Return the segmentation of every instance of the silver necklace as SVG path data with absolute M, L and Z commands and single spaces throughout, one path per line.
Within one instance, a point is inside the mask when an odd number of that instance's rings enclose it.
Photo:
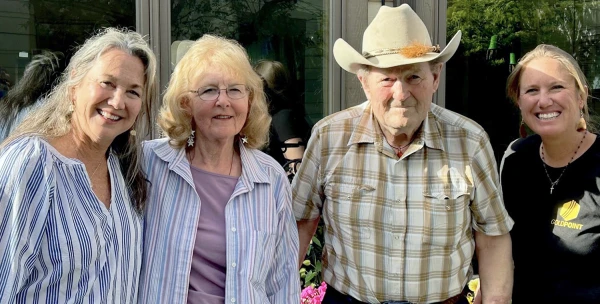
M 586 136 L 587 132 L 587 129 L 584 133 L 583 137 L 573 155 L 568 163 L 564 168 L 557 179 L 553 182 L 547 170 L 547 166 L 545 161 L 544 152 L 544 146 L 542 142 L 541 147 L 541 155 L 543 163 L 544 170 L 549 181 L 551 186 L 550 189 L 550 194 L 552 194 L 555 186 L 557 186 L 557 185 L 565 172 L 570 164 L 571 164 L 573 160 L 580 148 Z

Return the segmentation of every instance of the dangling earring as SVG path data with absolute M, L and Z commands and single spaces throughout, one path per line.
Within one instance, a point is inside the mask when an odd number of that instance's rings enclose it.
M 242 141 L 243 144 L 247 144 L 248 142 L 248 140 L 246 135 L 242 135 L 240 134 L 241 137 L 240 137 Z
M 522 138 L 528 137 L 526 136 L 528 135 L 525 127 L 525 125 L 524 121 L 522 118 L 521 123 L 519 129 L 519 133 L 521 137 Z
M 74 112 L 74 105 L 72 104 L 70 104 L 68 110 L 69 114 L 70 113 Z
M 130 135 L 134 137 L 138 134 L 137 133 L 136 130 L 132 129 L 130 131 Z
M 587 130 L 587 127 L 586 122 L 584 118 L 584 115 L 582 110 L 580 110 L 580 118 L 577 125 L 577 131 L 579 131 L 579 132 Z
M 190 135 L 189 135 L 187 143 L 188 143 L 188 147 L 190 147 L 194 146 L 195 142 L 194 140 L 195 138 L 195 130 L 192 130 Z

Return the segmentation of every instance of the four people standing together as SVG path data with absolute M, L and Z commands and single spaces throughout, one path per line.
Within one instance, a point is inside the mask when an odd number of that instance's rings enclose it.
M 234 40 L 208 35 L 196 40 L 174 69 L 157 119 L 165 137 L 140 143 L 143 112 L 149 113 L 155 94 L 156 58 L 140 34 L 110 28 L 90 38 L 74 55 L 59 82 L 41 107 L 32 111 L 0 146 L 0 303 L 299 303 L 300 295 L 298 263 L 303 257 L 321 216 L 325 222 L 324 279 L 329 286 L 323 303 L 466 303 L 466 285 L 476 270 L 482 283 L 475 303 L 570 303 L 597 303 L 600 299 L 600 279 L 583 279 L 585 272 L 599 267 L 598 157 L 600 151 L 588 112 L 589 87 L 575 59 L 554 46 L 541 45 L 523 57 L 508 79 L 508 94 L 520 108 L 524 123 L 537 134 L 514 142 L 505 152 L 499 176 L 487 134 L 476 122 L 431 103 L 445 62 L 451 58 L 461 42 L 459 31 L 443 50 L 432 44 L 426 26 L 407 4 L 396 8 L 382 7 L 364 33 L 361 53 L 339 39 L 333 49 L 337 63 L 360 80 L 367 102 L 324 118 L 315 125 L 291 187 L 280 163 L 259 150 L 268 142 L 271 117 L 265 96 L 266 80 L 256 73 L 245 50 Z M 541 282 L 542 289 L 532 289 L 533 281 Z

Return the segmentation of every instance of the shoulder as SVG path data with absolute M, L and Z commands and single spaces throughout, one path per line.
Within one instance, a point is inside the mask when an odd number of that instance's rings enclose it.
M 519 138 L 511 142 L 505 152 L 504 157 L 505 158 L 511 155 L 516 154 L 521 154 L 531 150 L 539 148 L 539 144 L 541 143 L 541 138 L 536 134 L 529 136 L 525 138 Z
M 55 162 L 76 163 L 61 155 L 49 144 L 41 138 L 32 136 L 16 138 L 0 149 L 0 172 L 2 172 L 1 181 L 5 184 L 7 183 L 15 185 L 19 184 L 24 185 L 39 185 L 46 184 L 48 180 L 52 179 L 52 169 Z
M 293 115 L 293 113 L 291 109 L 282 109 L 274 114 L 273 116 L 273 120 L 279 122 L 285 121 L 286 119 L 290 119 Z
M 7 143 L 1 148 L 0 153 L 3 162 L 10 160 L 19 160 L 23 161 L 25 160 L 34 161 L 41 158 L 46 158 L 51 155 L 54 150 L 46 141 L 36 136 L 22 136 L 14 139 Z
M 274 158 L 267 154 L 259 150 L 255 149 L 246 149 L 248 156 L 256 162 L 257 166 L 255 166 L 255 169 L 263 170 L 269 175 L 285 175 L 285 172 L 282 167 Z
M 526 165 L 530 161 L 528 156 L 532 152 L 537 150 L 541 142 L 541 138 L 536 134 L 524 138 L 520 138 L 515 140 L 510 143 L 504 153 L 501 161 L 500 170 L 501 173 L 504 174 L 506 168 L 519 167 Z
M 160 139 L 156 139 L 144 141 L 142 143 L 142 147 L 145 152 L 148 151 L 152 151 L 156 148 L 163 146 L 166 144 L 168 145 L 168 138 L 158 138 Z
M 162 138 L 158 139 L 150 140 L 142 142 L 142 148 L 144 156 L 147 160 L 159 157 L 162 155 L 167 155 L 172 153 L 176 153 L 176 151 L 169 143 L 169 138 Z
M 486 135 L 483 127 L 473 120 L 465 116 L 437 105 L 433 104 L 431 106 L 431 111 L 433 115 L 436 119 L 440 126 L 449 129 L 460 129 L 467 133 L 478 135 Z
M 322 130 L 332 126 L 339 125 L 344 125 L 351 124 L 356 125 L 360 120 L 362 116 L 367 109 L 369 105 L 368 100 L 366 102 L 335 113 L 328 116 L 322 119 L 315 124 L 313 130 Z

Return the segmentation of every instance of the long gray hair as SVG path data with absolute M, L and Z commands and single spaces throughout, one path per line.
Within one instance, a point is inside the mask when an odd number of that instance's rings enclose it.
M 117 156 L 129 190 L 132 201 L 139 213 L 143 210 L 147 194 L 147 181 L 141 166 L 140 138 L 143 125 L 141 117 L 146 117 L 146 126 L 150 126 L 150 120 L 151 106 L 155 100 L 156 86 L 156 57 L 142 36 L 135 32 L 126 29 L 106 28 L 89 38 L 78 49 L 71 59 L 67 67 L 61 76 L 60 81 L 48 96 L 46 102 L 39 108 L 29 114 L 10 136 L 4 142 L 2 146 L 19 137 L 26 135 L 38 136 L 49 139 L 64 136 L 72 130 L 70 106 L 72 99 L 72 89 L 82 82 L 83 78 L 101 56 L 109 50 L 118 49 L 137 57 L 141 60 L 145 68 L 145 74 L 142 110 L 135 122 L 133 128 L 139 136 L 131 136 L 129 132 L 125 132 L 117 136 L 111 144 L 112 150 Z

